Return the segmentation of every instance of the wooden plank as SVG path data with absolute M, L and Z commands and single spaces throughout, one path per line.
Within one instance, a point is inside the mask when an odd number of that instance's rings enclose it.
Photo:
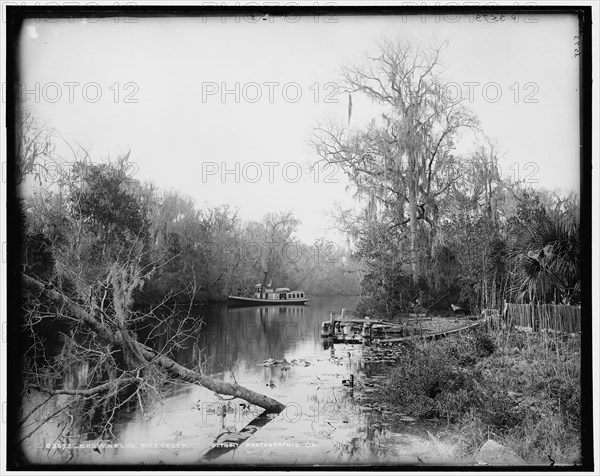
M 459 328 L 435 333 L 427 334 L 416 336 L 410 336 L 398 338 L 388 339 L 379 339 L 374 341 L 374 343 L 393 343 L 414 340 L 425 339 L 423 340 L 435 339 L 446 336 L 466 330 L 473 328 L 489 320 L 489 318 L 487 317 L 480 320 Z
M 383 321 L 379 320 L 368 319 L 347 317 L 341 318 L 335 318 L 334 316 L 333 320 L 334 322 L 349 323 L 361 323 L 382 324 L 397 325 L 399 324 L 391 323 L 387 323 Z

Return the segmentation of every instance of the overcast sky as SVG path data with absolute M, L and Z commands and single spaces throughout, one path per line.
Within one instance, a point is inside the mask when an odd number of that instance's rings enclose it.
M 461 86 L 468 105 L 479 118 L 485 133 L 499 143 L 503 174 L 530 178 L 546 188 L 579 191 L 579 154 L 578 59 L 574 55 L 577 30 L 577 17 L 560 16 L 506 17 L 504 22 L 476 21 L 473 16 L 446 18 L 432 15 L 427 17 L 355 16 L 250 19 L 228 18 L 31 21 L 24 30 L 22 41 L 22 81 L 29 92 L 27 102 L 41 121 L 90 150 L 94 159 L 113 158 L 131 149 L 131 158 L 139 167 L 136 178 L 153 181 L 159 188 L 177 190 L 194 198 L 199 206 L 227 203 L 240 209 L 242 218 L 257 219 L 268 211 L 293 210 L 302 223 L 298 236 L 308 242 L 319 236 L 334 238 L 328 213 L 334 201 L 352 204 L 342 171 L 307 168 L 317 157 L 307 144 L 313 125 L 328 118 L 347 121 L 347 95 L 337 94 L 332 82 L 338 80 L 341 65 L 361 62 L 365 51 L 373 52 L 379 39 L 400 34 L 416 41 L 450 41 L 442 56 L 445 80 Z M 373 105 L 354 96 L 352 125 L 356 127 L 372 115 Z M 464 137 L 462 146 L 468 153 L 471 137 Z

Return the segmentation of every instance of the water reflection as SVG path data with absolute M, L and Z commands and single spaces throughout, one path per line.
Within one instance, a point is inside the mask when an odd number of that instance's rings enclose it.
M 320 337 L 321 322 L 328 319 L 329 312 L 355 308 L 356 298 L 313 299 L 311 306 L 272 306 L 233 308 L 221 305 L 198 308 L 194 317 L 204 322 L 200 332 L 191 332 L 172 355 L 178 362 L 191 368 L 201 367 L 204 372 L 227 381 L 233 381 L 278 400 L 287 405 L 285 410 L 235 451 L 225 452 L 214 461 L 220 463 L 289 464 L 300 458 L 304 463 L 349 462 L 359 454 L 369 460 L 380 457 L 380 438 L 388 423 L 380 421 L 382 416 L 362 407 L 354 398 L 354 388 L 342 385 L 345 378 L 369 371 L 361 364 L 360 347 L 344 344 L 330 345 Z M 162 462 L 173 464 L 203 464 L 201 460 L 214 446 L 233 432 L 239 431 L 263 411 L 240 400 L 227 400 L 201 387 L 193 385 L 177 385 L 160 404 L 142 414 L 139 410 L 125 419 L 118 427 L 119 438 L 132 446 L 106 453 L 103 463 L 156 464 Z M 167 343 L 173 331 L 165 328 L 152 344 L 159 348 Z M 266 359 L 275 359 L 277 365 L 261 365 Z M 78 461 L 97 457 L 96 453 L 88 453 Z M 175 329 L 179 323 L 172 320 L 168 325 Z
M 285 410 L 232 451 L 211 451 L 230 437 L 235 439 L 238 432 L 253 427 L 249 424 L 262 413 L 262 409 L 241 400 L 220 396 L 198 385 L 175 384 L 164 399 L 152 406 L 136 407 L 114 427 L 120 445 L 99 451 L 87 450 L 75 451 L 72 464 L 146 464 L 202 465 L 209 462 L 203 457 L 210 455 L 212 464 L 261 465 L 284 464 L 392 464 L 402 461 L 412 464 L 424 450 L 416 444 L 405 446 L 406 433 L 421 433 L 420 428 L 397 427 L 390 411 L 369 399 L 367 394 L 376 395 L 379 390 L 362 378 L 366 375 L 380 372 L 382 364 L 363 364 L 361 345 L 332 344 L 320 337 L 321 323 L 333 312 L 355 308 L 356 298 L 314 299 L 310 306 L 274 306 L 235 308 L 219 305 L 196 309 L 192 324 L 202 322 L 202 327 L 186 326 L 186 338 L 170 352 L 172 357 L 189 368 L 200 368 L 206 373 L 227 381 L 233 381 L 284 403 Z M 162 323 L 151 345 L 162 349 L 181 327 L 183 321 L 173 318 Z M 38 445 L 34 459 L 44 460 L 43 448 Z M 352 374 L 360 384 L 360 391 L 348 383 Z M 269 358 L 272 365 L 260 365 Z M 398 440 L 397 431 L 402 431 L 402 439 Z
M 328 318 L 329 312 L 338 311 L 343 307 L 353 308 L 357 298 L 314 299 L 312 305 L 239 307 L 230 308 L 225 305 L 216 305 L 200 307 L 195 310 L 197 320 L 201 318 L 204 324 L 200 332 L 184 340 L 181 347 L 174 352 L 173 357 L 181 364 L 194 367 L 201 365 L 204 372 L 218 377 L 232 372 L 238 377 L 258 377 L 263 370 L 257 365 L 267 359 L 290 359 L 309 356 L 323 350 L 320 334 L 321 323 Z M 153 345 L 160 347 L 170 338 L 168 332 L 156 339 Z

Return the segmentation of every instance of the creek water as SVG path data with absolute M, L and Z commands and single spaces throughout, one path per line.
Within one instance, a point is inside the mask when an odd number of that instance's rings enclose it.
M 194 317 L 203 321 L 201 331 L 187 339 L 174 355 L 178 363 L 193 368 L 200 364 L 204 373 L 229 382 L 235 382 L 278 400 L 287 406 L 285 410 L 247 439 L 230 446 L 231 437 L 249 424 L 263 410 L 240 400 L 219 396 L 201 386 L 184 384 L 174 386 L 161 401 L 122 416 L 112 432 L 119 438 L 117 442 L 93 442 L 91 450 L 83 440 L 69 452 L 69 462 L 83 464 L 153 465 L 158 464 L 189 465 L 290 465 L 375 465 L 418 464 L 428 458 L 443 462 L 445 455 L 435 448 L 422 424 L 408 423 L 400 427 L 392 422 L 390 412 L 363 404 L 355 394 L 355 388 L 342 384 L 351 374 L 356 377 L 356 387 L 360 386 L 361 379 L 374 372 L 361 361 L 361 345 L 342 344 L 330 345 L 320 337 L 321 322 L 328 320 L 329 313 L 356 307 L 357 297 L 320 297 L 312 300 L 310 305 L 282 306 L 230 307 L 226 305 L 199 306 L 193 309 Z M 44 461 L 64 462 L 64 451 L 48 450 L 47 439 L 31 451 Z M 207 458 L 212 448 L 231 447 L 214 458 Z M 155 342 L 160 347 L 171 335 L 165 331 Z M 364 391 L 377 391 L 365 386 Z

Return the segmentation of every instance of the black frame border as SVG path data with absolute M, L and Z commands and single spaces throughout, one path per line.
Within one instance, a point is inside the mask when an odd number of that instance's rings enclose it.
M 295 466 L 275 465 L 263 466 L 241 465 L 161 465 L 157 466 L 117 465 L 63 465 L 31 464 L 24 459 L 15 436 L 16 412 L 7 411 L 7 470 L 80 471 L 84 470 L 159 471 L 185 470 L 202 471 L 282 471 L 336 471 L 396 471 L 400 470 L 415 471 L 496 471 L 594 471 L 592 371 L 592 227 L 592 7 L 575 5 L 565 6 L 436 6 L 228 6 L 127 5 L 119 6 L 7 6 L 7 90 L 6 113 L 7 137 L 7 316 L 19 315 L 21 297 L 20 258 L 22 222 L 18 207 L 18 191 L 14 180 L 15 166 L 16 109 L 19 79 L 19 35 L 27 19 L 44 18 L 181 17 L 231 16 L 237 15 L 308 16 L 332 15 L 341 16 L 421 15 L 494 14 L 573 14 L 579 17 L 580 65 L 580 151 L 581 243 L 583 260 L 581 269 L 582 281 L 582 334 L 581 389 L 582 427 L 581 438 L 582 462 L 581 466 L 516 466 L 512 467 L 478 466 L 323 466 L 301 465 Z M 7 362 L 8 409 L 19 406 L 16 384 L 21 376 L 18 361 L 20 346 L 16 336 L 14 319 L 7 322 Z

